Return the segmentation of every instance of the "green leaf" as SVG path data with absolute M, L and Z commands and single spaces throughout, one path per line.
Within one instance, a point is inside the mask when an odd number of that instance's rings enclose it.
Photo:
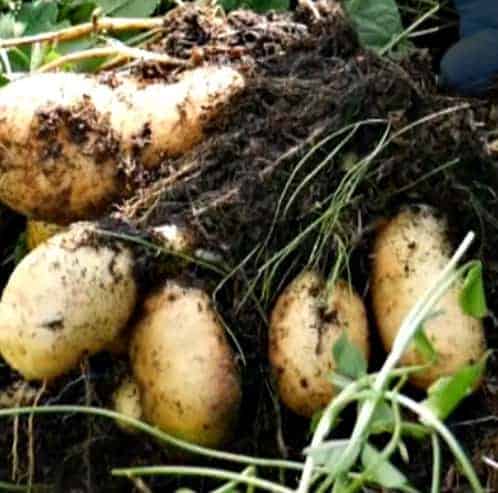
M 0 87 L 2 87 L 10 83 L 10 79 L 5 75 L 6 74 L 0 73 Z
M 348 440 L 333 440 L 328 442 L 324 442 L 321 446 L 314 448 L 307 449 L 304 454 L 312 457 L 314 462 L 318 466 L 322 466 L 326 467 L 335 465 L 343 454 L 349 442 Z
M 97 5 L 102 8 L 104 15 L 115 17 L 147 17 L 151 16 L 159 4 L 161 0 L 97 0 Z
M 394 423 L 394 415 L 391 407 L 384 401 L 380 401 L 375 409 L 371 422 L 371 430 L 373 434 L 378 430 L 385 431 L 392 430 Z
M 469 270 L 464 281 L 460 296 L 460 306 L 465 313 L 476 318 L 483 318 L 488 311 L 487 306 L 482 272 L 483 268 L 481 261 L 477 261 L 473 263 L 474 265 Z
M 58 22 L 58 7 L 56 2 L 51 2 L 43 0 L 37 0 L 32 3 L 23 3 L 17 17 L 18 22 L 24 26 L 23 33 L 25 35 L 29 35 L 52 31 L 68 26 L 69 22 Z
M 368 443 L 364 447 L 361 456 L 362 463 L 365 469 L 368 469 L 368 476 L 369 480 L 385 488 L 392 489 L 400 489 L 405 488 L 408 484 L 407 478 L 394 466 L 389 461 L 384 460 L 380 452 L 374 447 Z
M 13 14 L 9 13 L 0 16 L 0 38 L 4 39 L 21 36 L 24 30 L 24 27 L 21 23 L 17 22 Z
M 343 3 L 357 33 L 359 39 L 362 45 L 367 48 L 379 52 L 395 38 L 399 36 L 403 33 L 403 27 L 398 7 L 395 0 L 345 0 Z
M 347 335 L 344 331 L 341 336 L 334 345 L 332 350 L 334 359 L 336 366 L 336 372 L 351 378 L 357 379 L 367 374 L 367 363 L 361 351 L 353 344 L 348 339 Z
M 417 352 L 423 358 L 425 362 L 430 363 L 434 363 L 437 359 L 437 353 L 432 343 L 427 336 L 422 325 L 417 331 L 413 339 L 414 346 Z
M 450 415 L 463 399 L 473 392 L 483 376 L 486 366 L 486 362 L 489 354 L 486 354 L 478 363 L 466 366 L 460 370 L 453 376 L 440 378 L 428 390 L 428 398 L 421 403 L 429 408 L 439 419 L 444 420 Z

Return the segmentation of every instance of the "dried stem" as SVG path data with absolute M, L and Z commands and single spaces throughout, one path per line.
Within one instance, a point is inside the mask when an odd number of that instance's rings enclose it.
M 156 53 L 137 48 L 128 47 L 123 45 L 116 46 L 95 48 L 67 54 L 39 68 L 37 72 L 47 72 L 55 69 L 69 63 L 79 62 L 83 60 L 107 57 L 116 56 L 122 56 L 127 59 L 140 59 L 157 62 L 169 65 L 180 66 L 188 66 L 189 62 L 163 54 Z
M 43 42 L 59 42 L 77 39 L 92 33 L 113 32 L 156 29 L 164 27 L 164 18 L 117 18 L 103 17 L 101 18 L 95 18 L 93 22 L 89 22 L 56 31 L 21 37 L 0 40 L 0 49 L 5 48 L 9 48 Z

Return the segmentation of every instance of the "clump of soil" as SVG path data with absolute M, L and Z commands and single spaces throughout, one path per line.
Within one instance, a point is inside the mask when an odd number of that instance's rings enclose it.
M 444 94 L 437 88 L 429 54 L 419 49 L 399 62 L 383 59 L 361 48 L 337 2 L 319 4 L 322 19 L 316 22 L 308 11 L 262 15 L 240 10 L 223 18 L 211 9 L 187 4 L 169 13 L 163 38 L 149 48 L 197 63 L 210 62 L 232 64 L 244 72 L 248 87 L 209 128 L 206 140 L 185 156 L 164 161 L 157 176 L 136 173 L 136 195 L 121 205 L 115 216 L 126 223 L 132 237 L 150 226 L 179 221 L 193 228 L 203 247 L 219 253 L 223 259 L 217 274 L 196 264 L 183 271 L 183 277 L 217 290 L 217 307 L 244 350 L 244 413 L 232 449 L 253 455 L 298 457 L 308 438 L 308 424 L 280 408 L 272 388 L 266 356 L 267 315 L 283 286 L 309 263 L 328 273 L 341 252 L 349 252 L 349 267 L 355 287 L 368 298 L 369 252 L 376 225 L 405 204 L 431 204 L 447 215 L 456 242 L 470 229 L 476 230 L 479 239 L 471 255 L 484 261 L 490 313 L 498 313 L 498 222 L 495 217 L 498 184 L 497 107 L 495 100 L 471 100 Z M 69 492 L 93 487 L 93 491 L 121 491 L 128 483 L 109 479 L 109 470 L 116 466 L 171 462 L 171 453 L 143 438 L 126 437 L 111 423 L 91 418 L 60 416 L 35 420 L 36 480 L 49 482 L 60 472 L 59 483 Z M 82 376 L 73 374 L 42 395 L 41 403 L 69 402 L 107 405 L 122 366 L 105 355 L 92 360 Z M 484 385 L 452 418 L 453 429 L 470 453 L 496 448 L 497 425 L 491 419 L 471 428 L 465 423 L 494 415 L 498 407 L 494 360 Z M 409 470 L 413 482 L 423 488 L 430 473 L 427 450 L 413 446 Z M 141 78 L 171 80 L 178 72 L 157 64 L 146 63 L 133 69 Z M 150 289 L 160 278 L 162 257 L 150 257 L 144 249 L 141 262 Z M 448 460 L 447 491 L 466 491 Z M 1 450 L 11 450 L 12 423 L 2 422 Z M 496 488 L 496 479 L 475 455 L 484 481 Z M 497 347 L 494 316 L 487 320 L 490 347 Z M 13 459 L 6 454 L 0 460 L 0 477 L 6 478 Z M 179 482 L 154 479 L 150 484 L 172 492 Z M 374 336 L 374 368 L 383 362 L 383 353 Z M 27 471 L 28 455 L 25 446 L 19 453 L 20 471 Z M 0 382 L 9 383 L 17 378 L 3 369 Z M 192 481 L 193 487 L 205 492 L 205 483 Z M 25 422 L 20 429 L 25 444 Z

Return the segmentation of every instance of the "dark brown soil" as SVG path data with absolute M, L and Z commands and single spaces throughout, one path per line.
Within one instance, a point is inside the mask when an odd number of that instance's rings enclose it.
M 276 297 L 286 283 L 310 263 L 328 274 L 343 246 L 350 252 L 349 266 L 355 287 L 368 299 L 369 251 L 376 226 L 384 219 L 406 204 L 430 204 L 448 217 L 455 243 L 471 228 L 479 236 L 471 255 L 484 261 L 490 314 L 486 321 L 489 346 L 497 347 L 495 315 L 498 311 L 498 222 L 496 218 L 498 181 L 498 147 L 494 142 L 498 120 L 496 100 L 471 100 L 441 93 L 435 85 L 432 57 L 419 49 L 397 64 L 361 49 L 336 3 L 321 6 L 322 22 L 312 21 L 308 12 L 261 16 L 243 10 L 223 18 L 206 9 L 188 6 L 171 11 L 164 39 L 150 48 L 199 63 L 210 61 L 234 64 L 247 75 L 247 89 L 210 128 L 205 142 L 184 157 L 165 161 L 158 176 L 136 175 L 137 194 L 119 207 L 115 216 L 128 223 L 125 233 L 140 236 L 147 227 L 179 220 L 191 226 L 203 247 L 222 254 L 224 276 L 195 264 L 183 270 L 183 278 L 217 291 L 217 307 L 243 347 L 246 363 L 243 367 L 244 395 L 243 414 L 231 450 L 263 456 L 298 458 L 309 437 L 309 424 L 280 407 L 272 390 L 266 355 L 267 317 Z M 130 483 L 109 478 L 112 467 L 172 462 L 172 454 L 147 438 L 125 436 L 109 421 L 72 415 L 36 418 L 34 431 L 35 480 L 57 484 L 55 491 L 130 491 Z M 481 455 L 498 450 L 498 427 L 494 418 L 498 411 L 497 362 L 492 359 L 484 386 L 453 415 L 449 424 L 474 459 L 484 483 L 492 490 L 498 489 L 498 476 L 482 464 Z M 83 372 L 76 372 L 45 391 L 41 403 L 89 403 L 106 407 L 125 363 L 103 355 L 93 358 Z M 415 485 L 424 490 L 431 468 L 429 444 L 408 443 L 412 461 L 403 467 Z M 139 254 L 145 289 L 152 289 L 164 276 L 170 258 L 152 256 L 143 246 Z M 9 479 L 12 465 L 13 422 L 1 421 L 0 446 L 0 479 Z M 391 138 L 389 145 L 374 156 L 345 191 L 343 179 L 358 161 L 373 152 L 387 130 Z M 468 491 L 449 455 L 445 457 L 445 491 L 462 492 Z M 25 480 L 28 467 L 27 423 L 23 418 L 19 426 L 18 448 L 20 477 Z M 147 63 L 135 71 L 143 78 L 168 80 L 176 75 L 169 68 Z M 180 482 L 155 479 L 148 482 L 153 491 L 174 491 Z M 379 367 L 385 357 L 374 333 L 372 370 Z M 0 368 L 0 384 L 7 385 L 17 378 L 5 368 Z M 325 137 L 342 130 L 303 161 L 307 153 Z M 355 130 L 334 157 L 322 163 L 351 130 Z M 197 491 L 208 491 L 208 482 L 189 482 Z M 2 270 L 4 279 L 12 263 Z M 204 463 L 192 457 L 188 462 Z

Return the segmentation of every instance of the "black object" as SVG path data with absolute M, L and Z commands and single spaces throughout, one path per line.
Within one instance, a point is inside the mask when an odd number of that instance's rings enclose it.
M 453 0 L 460 17 L 460 41 L 450 48 L 443 58 L 440 66 L 441 84 L 449 88 L 466 95 L 481 95 L 496 85 L 498 78 L 498 0 Z

